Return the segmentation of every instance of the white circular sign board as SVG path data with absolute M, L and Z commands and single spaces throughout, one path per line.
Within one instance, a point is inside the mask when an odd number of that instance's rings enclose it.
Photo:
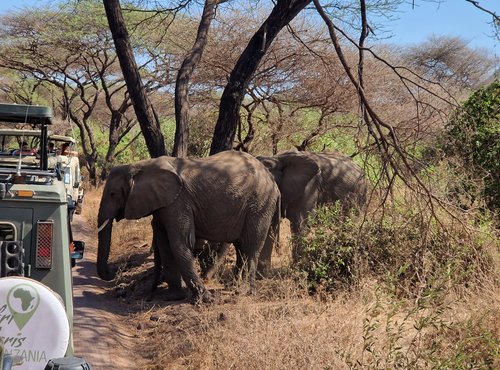
M 4 343 L 6 353 L 24 358 L 23 365 L 15 368 L 21 370 L 43 370 L 46 364 L 50 359 L 64 357 L 69 343 L 69 324 L 63 304 L 57 295 L 46 286 L 32 279 L 17 277 L 0 278 L 0 338 Z

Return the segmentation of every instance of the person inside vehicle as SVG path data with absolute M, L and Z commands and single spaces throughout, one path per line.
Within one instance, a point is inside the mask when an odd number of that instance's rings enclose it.
M 48 153 L 50 154 L 54 154 L 56 153 L 55 149 L 55 145 L 54 142 L 49 142 L 48 147 Z
M 63 143 L 61 147 L 61 153 L 59 154 L 64 155 L 66 156 L 69 155 L 70 151 L 70 147 L 69 149 L 70 144 L 66 142 L 67 143 Z
M 17 149 L 12 152 L 13 157 L 14 156 L 25 155 L 32 155 L 33 153 L 33 152 L 29 147 L 28 143 L 26 142 L 22 142 L 20 145 L 20 149 Z

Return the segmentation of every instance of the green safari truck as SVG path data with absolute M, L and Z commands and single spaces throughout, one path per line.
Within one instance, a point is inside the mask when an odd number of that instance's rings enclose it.
M 49 288 L 62 301 L 69 325 L 69 339 L 65 356 L 73 356 L 72 331 L 73 316 L 72 273 L 71 269 L 77 259 L 82 257 L 84 246 L 82 242 L 73 240 L 71 230 L 67 191 L 64 180 L 64 171 L 57 165 L 49 167 L 49 138 L 48 129 L 52 123 L 52 112 L 49 107 L 11 104 L 0 104 L 0 129 L 16 129 L 22 133 L 17 136 L 18 140 L 0 143 L 0 279 L 18 277 L 22 279 L 31 279 Z M 19 338 L 5 338 L 0 333 L 0 340 L 4 340 L 5 352 L 13 354 L 15 344 L 21 347 Z M 4 308 L 0 301 L 0 309 L 4 314 L 13 309 L 7 301 Z M 38 139 L 33 139 L 28 133 L 33 130 L 38 130 Z M 0 323 L 0 327 L 9 321 L 8 317 Z M 37 144 L 35 148 L 28 148 L 35 140 Z M 21 356 L 28 356 L 26 351 L 17 354 Z M 11 321 L 16 319 L 13 313 Z M 24 289 L 29 293 L 31 288 Z

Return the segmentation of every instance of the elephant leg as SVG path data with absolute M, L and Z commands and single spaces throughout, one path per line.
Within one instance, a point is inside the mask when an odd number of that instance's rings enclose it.
M 246 266 L 243 270 L 243 280 L 249 284 L 251 293 L 255 293 L 256 289 L 256 284 L 255 286 L 257 268 L 258 258 L 258 253 L 248 253 L 248 252 L 243 255 L 244 262 Z
M 257 268 L 257 265 L 260 253 L 263 247 L 265 239 L 258 241 L 254 241 L 254 243 L 250 243 L 242 241 L 237 250 L 237 264 L 236 268 L 241 274 L 243 281 L 249 284 L 251 292 L 254 293 L 256 289 L 255 284 Z
M 224 261 L 224 259 L 228 252 L 231 243 L 218 243 L 208 242 L 205 246 L 200 254 L 198 254 L 198 257 L 201 269 L 201 276 L 204 281 L 212 279 Z
M 164 232 L 155 217 L 153 217 L 151 224 L 153 232 L 152 244 L 151 247 L 153 251 L 154 261 L 154 274 L 152 287 L 152 291 L 155 291 L 156 289 L 161 283 L 163 279 L 162 274 L 162 263 L 161 256 L 159 250 L 159 244 L 158 237 L 159 233 Z
M 304 212 L 296 211 L 287 212 L 287 217 L 290 221 L 290 226 L 292 238 L 291 245 L 292 243 L 292 262 L 296 263 L 303 254 L 304 246 L 302 240 L 304 230 L 307 226 L 307 214 Z
M 273 219 L 268 231 L 265 242 L 259 257 L 257 268 L 257 275 L 263 277 L 269 276 L 271 271 L 271 258 L 273 249 L 275 245 L 279 243 L 279 234 L 281 217 L 279 203 L 278 204 Z
M 259 257 L 257 268 L 257 272 L 258 276 L 263 277 L 270 276 L 271 270 L 271 258 L 274 245 L 276 243 L 278 230 L 274 229 L 274 231 L 270 229 L 269 234 L 266 240 Z
M 234 268 L 233 269 L 233 275 L 235 280 L 238 280 L 242 278 L 243 271 L 245 267 L 246 262 L 246 258 L 243 255 L 241 249 L 241 243 L 239 242 L 235 242 L 234 245 L 235 245 L 236 253 L 236 263 Z
M 155 259 L 155 269 L 154 284 L 156 284 L 155 289 L 158 284 L 163 272 L 163 276 L 168 285 L 168 288 L 166 292 L 162 294 L 163 298 L 169 301 L 187 299 L 187 292 L 182 287 L 182 283 L 181 274 L 178 267 L 175 262 L 174 256 L 171 249 L 166 231 L 157 217 L 154 216 L 152 221 L 153 231 L 153 247 Z
M 197 302 L 200 301 L 208 303 L 214 301 L 211 295 L 205 287 L 201 278 L 197 275 L 194 262 L 193 252 L 195 241 L 195 232 L 191 222 L 183 225 L 171 220 L 179 220 L 179 215 L 169 215 L 165 210 L 162 214 L 162 223 L 165 227 L 167 231 L 168 240 L 171 247 L 170 249 L 173 256 L 174 263 L 192 294 L 192 300 Z
M 197 239 L 195 243 L 194 250 L 194 254 L 199 264 L 201 270 L 202 278 L 203 278 L 205 271 L 211 266 L 212 266 L 215 260 L 215 251 L 217 246 L 218 248 L 218 243 L 210 242 L 204 239 Z
M 154 260 L 154 274 L 153 281 L 151 289 L 151 291 L 155 291 L 157 288 L 159 284 L 160 286 L 162 279 L 162 274 L 161 259 L 160 254 L 158 248 L 158 243 L 155 235 L 153 231 L 153 236 L 152 245 Z

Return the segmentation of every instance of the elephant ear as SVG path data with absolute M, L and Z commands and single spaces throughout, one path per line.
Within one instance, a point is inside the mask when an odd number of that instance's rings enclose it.
M 282 198 L 283 208 L 286 209 L 290 203 L 302 197 L 307 193 L 311 192 L 310 187 L 315 185 L 315 181 L 320 173 L 320 168 L 317 162 L 305 154 L 298 152 L 285 152 L 274 157 L 278 157 L 281 165 L 281 177 L 278 182 Z
M 126 203 L 125 212 L 125 218 L 130 219 L 137 219 L 148 215 L 157 209 L 165 207 L 172 203 L 179 195 L 183 187 L 181 178 L 166 158 L 158 158 L 145 161 L 136 167 L 132 179 L 130 192 Z

